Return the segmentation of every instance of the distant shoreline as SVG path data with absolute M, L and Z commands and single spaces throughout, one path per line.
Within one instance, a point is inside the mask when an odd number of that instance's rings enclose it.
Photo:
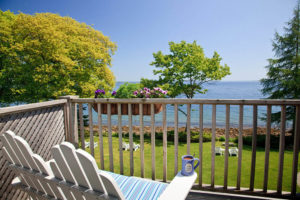
M 229 132 L 229 136 L 232 138 L 237 137 L 239 134 L 239 129 L 237 128 L 230 128 Z M 225 128 L 216 128 L 216 137 L 225 136 Z M 244 128 L 243 131 L 243 136 L 251 136 L 254 129 L 250 128 Z M 262 127 L 257 127 L 257 133 L 258 135 L 262 135 L 266 134 L 266 128 Z M 139 135 L 140 131 L 140 127 L 138 126 L 132 126 L 133 133 Z M 279 135 L 280 133 L 280 129 L 271 128 L 271 134 L 274 135 Z M 144 129 L 144 133 L 146 134 L 150 134 L 151 132 L 151 127 L 149 126 L 145 126 Z M 122 126 L 122 133 L 128 133 L 129 131 L 129 127 L 127 126 Z M 163 127 L 161 126 L 156 126 L 155 128 L 155 132 L 163 132 Z M 118 126 L 112 126 L 112 132 L 114 133 L 118 133 Z M 206 133 L 211 133 L 212 128 L 203 128 L 203 132 Z M 201 129 L 195 127 L 191 127 L 191 131 L 195 132 L 199 132 L 200 130 Z M 102 131 L 104 132 L 108 132 L 108 130 L 107 126 L 102 126 Z M 93 131 L 97 132 L 98 130 L 98 126 L 94 124 Z M 179 132 L 181 132 L 185 131 L 185 127 L 179 127 Z M 171 131 L 174 130 L 174 127 L 169 127 L 168 126 L 167 131 Z M 289 130 L 286 130 L 286 135 L 290 135 L 292 134 L 287 131 Z M 89 130 L 89 127 L 85 127 L 85 130 Z

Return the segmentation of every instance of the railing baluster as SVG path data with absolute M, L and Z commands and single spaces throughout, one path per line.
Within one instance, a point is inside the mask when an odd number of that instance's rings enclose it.
M 70 122 L 69 117 L 69 104 L 67 101 L 64 105 L 64 118 L 65 134 L 65 139 L 66 141 L 70 141 L 70 131 L 69 120 Z
M 199 133 L 199 158 L 200 162 L 199 167 L 199 188 L 203 187 L 202 186 L 202 175 L 203 159 L 203 104 L 200 104 L 199 107 L 199 130 L 200 128 Z
M 167 132 L 166 115 L 166 104 L 163 104 L 163 181 L 166 182 L 167 180 Z
M 225 151 L 224 168 L 224 189 L 227 189 L 228 177 L 228 158 L 229 142 L 229 136 L 230 120 L 230 105 L 228 104 L 226 104 L 226 120 L 225 137 Z
M 103 138 L 102 121 L 102 106 L 99 102 L 97 105 L 98 115 L 98 130 L 99 140 L 99 144 L 100 160 L 100 166 L 103 171 L 104 169 L 104 157 L 103 142 Z
M 79 103 L 79 115 L 80 131 L 81 143 L 81 147 L 84 151 L 85 149 L 85 144 L 84 129 L 83 114 L 83 107 L 82 103 Z
M 265 157 L 264 174 L 264 179 L 263 192 L 267 192 L 268 182 L 269 165 L 269 161 L 270 143 L 271 125 L 271 119 L 272 107 L 273 106 L 269 105 L 267 107 L 267 116 L 266 133 L 265 150 Z
M 240 105 L 239 108 L 239 128 L 238 145 L 238 150 L 239 148 L 238 155 L 238 161 L 237 178 L 237 190 L 240 190 L 241 174 L 242 162 L 242 158 L 243 142 L 243 112 L 244 110 L 243 105 Z
M 216 104 L 213 104 L 212 107 L 212 131 L 211 154 L 211 187 L 214 188 L 214 184 L 215 168 L 215 146 L 216 130 Z
M 70 101 L 69 104 L 69 128 L 70 132 L 69 135 L 70 133 L 69 138 L 71 143 L 75 144 L 74 129 L 74 122 L 75 122 L 73 114 L 74 114 L 73 104 Z
M 133 176 L 134 172 L 134 168 L 133 151 L 133 139 L 132 122 L 132 104 L 129 103 L 128 106 L 128 111 L 129 127 L 129 137 L 130 153 L 130 175 Z
M 191 136 L 190 129 L 191 113 L 191 104 L 187 104 L 187 153 L 189 156 L 190 152 L 190 146 Z
M 296 106 L 295 121 L 294 142 L 293 151 L 293 158 L 292 175 L 291 193 L 291 194 L 294 198 L 295 197 L 297 188 L 297 178 L 298 162 L 299 148 L 300 130 L 300 105 Z
M 140 130 L 140 154 L 141 170 L 141 176 L 143 179 L 145 175 L 144 170 L 145 172 L 144 163 L 144 131 L 143 114 L 143 105 L 141 102 L 139 105 L 139 114 Z
M 94 158 L 94 142 L 93 127 L 93 123 L 92 110 L 92 106 L 89 102 L 88 106 L 89 116 L 89 124 L 90 140 L 90 147 L 89 145 L 91 154 Z
M 151 150 L 152 154 L 151 152 L 152 164 L 152 180 L 155 180 L 155 122 L 154 109 L 154 105 L 152 102 L 151 107 Z
M 120 174 L 124 174 L 123 167 L 123 156 L 122 139 L 122 121 L 121 108 L 121 104 L 119 103 L 117 104 L 118 114 L 118 129 L 119 145 L 119 154 L 120 170 Z
M 174 174 L 175 176 L 178 172 L 178 104 L 174 104 L 174 155 L 175 153 L 174 162 L 175 160 L 174 167 Z
M 280 194 L 282 193 L 282 181 L 283 171 L 284 157 L 285 139 L 286 120 L 286 108 L 287 107 L 283 106 L 281 108 L 281 123 L 280 138 L 279 153 L 278 170 L 277 188 L 277 193 Z
M 250 184 L 250 188 L 249 186 L 250 191 L 253 191 L 254 189 L 255 171 L 256 156 L 256 152 L 257 134 L 257 105 L 253 105 L 253 126 L 252 143 L 252 150 L 251 167 Z
M 110 171 L 113 172 L 114 172 L 113 155 L 112 138 L 111 120 L 111 104 L 109 104 L 111 103 L 107 104 L 107 118 L 108 134 L 109 150 L 109 155 L 110 167 Z

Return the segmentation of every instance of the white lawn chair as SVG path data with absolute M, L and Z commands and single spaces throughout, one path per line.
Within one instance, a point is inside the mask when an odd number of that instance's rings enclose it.
M 123 142 L 122 145 L 122 149 L 126 151 L 130 148 L 129 144 L 128 144 L 125 142 Z
M 229 148 L 229 155 L 232 156 L 238 156 L 238 148 L 236 147 L 231 147 L 233 148 Z
M 129 150 L 130 150 L 130 144 L 129 144 L 125 142 L 123 142 L 122 145 L 122 149 L 126 151 Z M 140 148 L 140 145 L 135 143 L 133 143 L 133 150 L 136 151 Z
M 136 151 L 140 148 L 140 145 L 135 143 L 133 143 L 133 150 Z
M 221 157 L 224 153 L 225 149 L 224 149 L 220 147 L 215 147 L 215 154 L 217 155 L 221 155 Z
M 85 148 L 90 148 L 90 142 L 85 142 Z M 98 143 L 96 142 L 94 142 L 94 147 L 95 149 L 98 145 Z
M 51 152 L 54 159 L 46 162 L 39 156 L 33 153 L 27 142 L 19 136 L 15 136 L 14 132 L 8 131 L 1 135 L 0 139 L 3 145 L 2 150 L 8 162 L 8 167 L 16 173 L 18 177 L 13 180 L 13 185 L 27 192 L 34 199 L 39 199 L 48 200 L 52 199 L 75 200 L 122 199 L 185 199 L 197 176 L 196 172 L 191 176 L 181 176 L 180 171 L 170 184 L 163 183 L 140 178 L 123 176 L 110 172 L 103 171 L 98 169 L 95 159 L 88 153 L 80 149 L 76 149 L 71 143 L 65 142 L 52 148 Z

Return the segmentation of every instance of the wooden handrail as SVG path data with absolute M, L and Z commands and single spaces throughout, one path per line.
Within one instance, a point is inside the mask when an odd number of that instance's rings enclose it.
M 239 99 L 183 99 L 175 98 L 177 99 L 171 98 L 152 98 L 148 99 L 140 98 L 124 99 L 102 98 L 92 99 L 94 98 L 70 98 L 71 102 L 78 103 L 144 103 L 149 104 L 153 103 L 174 104 L 218 104 L 225 105 L 223 104 L 237 105 L 300 105 L 300 99 L 247 99 L 243 100 Z
M 61 99 L 59 100 L 55 100 L 43 102 L 38 103 L 26 104 L 27 105 L 12 106 L 8 107 L 0 108 L 0 116 L 8 115 L 9 114 L 25 112 L 36 110 L 43 108 L 50 107 L 58 105 L 61 105 L 67 103 L 67 100 L 65 99 Z

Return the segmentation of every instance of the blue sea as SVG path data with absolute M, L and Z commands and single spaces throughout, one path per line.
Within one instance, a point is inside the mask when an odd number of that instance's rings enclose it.
M 196 94 L 194 99 L 261 99 L 266 97 L 261 94 L 262 87 L 258 81 L 219 81 L 205 84 L 204 87 L 209 90 L 204 94 Z M 231 105 L 230 108 L 230 127 L 238 127 L 239 111 L 239 105 Z M 225 127 L 225 105 L 217 105 L 217 127 L 221 128 Z M 204 117 L 204 127 L 211 127 L 212 115 L 212 105 L 204 105 L 204 111 L 203 109 Z M 252 127 L 252 113 L 253 111 L 252 106 L 244 106 L 244 127 Z M 199 105 L 192 105 L 191 118 L 191 127 L 199 127 Z M 174 126 L 174 107 L 171 105 L 167 105 L 167 126 Z M 262 119 L 266 113 L 266 106 L 258 106 L 258 126 L 265 127 L 265 121 Z M 178 111 L 179 122 L 179 126 L 186 126 L 186 119 L 185 115 Z M 156 126 L 162 126 L 162 113 L 160 113 L 155 115 L 155 122 Z M 150 116 L 144 116 L 144 125 L 149 127 L 150 123 Z M 122 116 L 122 126 L 128 125 L 128 116 Z M 133 125 L 139 125 L 139 116 L 133 116 Z M 112 119 L 112 125 L 117 125 L 117 116 L 113 114 Z M 97 125 L 97 113 L 93 111 L 93 123 Z M 272 112 L 276 112 L 280 111 L 280 106 L 272 106 Z M 104 126 L 107 122 L 107 118 L 106 115 L 103 115 L 103 122 Z M 115 89 L 116 91 L 120 85 L 125 82 L 117 82 Z M 186 111 L 186 106 L 182 106 L 181 109 Z M 183 95 L 177 98 L 185 98 L 185 96 Z M 287 123 L 287 127 L 289 127 L 291 123 Z M 276 127 L 276 124 L 271 126 Z

